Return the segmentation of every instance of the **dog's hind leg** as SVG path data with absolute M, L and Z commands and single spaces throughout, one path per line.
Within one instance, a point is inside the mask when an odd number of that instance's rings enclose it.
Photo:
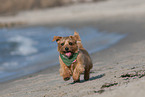
M 90 68 L 85 68 L 84 75 L 84 79 L 85 81 L 89 80 L 90 74 Z

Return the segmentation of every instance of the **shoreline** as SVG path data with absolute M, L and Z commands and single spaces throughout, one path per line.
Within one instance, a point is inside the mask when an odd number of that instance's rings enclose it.
M 90 80 L 85 82 L 82 79 L 82 74 L 81 77 L 81 83 L 73 84 L 71 79 L 67 82 L 64 82 L 60 76 L 59 75 L 58 66 L 54 67 L 54 69 L 50 73 L 49 69 L 43 71 L 35 74 L 30 77 L 29 76 L 24 77 L 3 85 L 0 84 L 0 87 L 7 87 L 1 91 L 0 92 L 0 96 L 5 97 L 11 97 L 13 96 L 18 97 L 22 96 L 27 97 L 29 96 L 34 97 L 44 97 L 54 96 L 58 97 L 65 96 L 72 96 L 89 97 L 87 96 L 93 97 L 91 96 L 98 97 L 118 97 L 124 95 L 124 97 L 137 97 L 138 94 L 139 96 L 139 92 L 131 92 L 136 90 L 138 91 L 143 90 L 141 86 L 145 87 L 143 83 L 140 87 L 140 80 L 142 84 L 145 79 L 144 75 L 141 75 L 144 77 L 139 78 L 138 76 L 134 75 L 136 78 L 129 77 L 129 78 L 125 80 L 120 76 L 122 75 L 135 73 L 132 71 L 135 71 L 139 73 L 145 70 L 145 65 L 144 67 L 145 62 L 144 58 L 145 52 L 144 48 L 145 48 L 144 44 L 145 40 L 144 38 L 145 34 L 145 19 L 144 21 L 145 14 L 143 13 L 137 14 L 132 16 L 132 14 L 128 13 L 129 14 L 124 14 L 125 16 L 120 15 L 116 16 L 109 16 L 105 18 L 104 17 L 97 19 L 93 18 L 89 20 L 85 20 L 81 22 L 80 21 L 76 22 L 74 21 L 72 24 L 68 25 L 71 20 L 69 21 L 59 22 L 53 25 L 51 24 L 42 24 L 50 27 L 60 25 L 73 27 L 78 26 L 86 26 L 91 25 L 95 27 L 100 31 L 115 32 L 119 33 L 128 34 L 126 38 L 122 40 L 118 43 L 114 45 L 109 48 L 91 55 L 93 59 L 94 66 L 92 71 Z M 105 87 L 106 83 L 113 85 L 109 87 Z M 140 95 L 145 95 L 142 91 Z M 122 93 L 122 92 L 125 88 L 125 92 Z M 113 96 L 109 95 L 113 93 Z M 109 4 L 110 3 L 106 3 L 106 5 Z M 132 0 L 128 0 L 126 1 L 130 1 Z M 101 91 L 102 88 L 102 93 Z M 129 90 L 131 89 L 132 91 Z
M 116 33 L 98 32 L 99 31 L 95 28 L 88 27 L 85 27 L 81 28 L 76 28 L 80 34 L 83 40 L 84 46 L 88 51 L 90 54 L 95 53 L 104 49 L 106 49 L 115 44 L 126 36 L 127 35 Z M 7 72 L 0 75 L 4 77 L 2 78 L 1 76 L 0 83 L 6 82 L 5 83 L 10 81 L 13 80 L 21 78 L 24 76 L 31 75 L 38 72 L 43 71 L 43 69 L 50 68 L 52 67 L 50 66 L 54 66 L 59 64 L 58 60 L 58 56 L 55 55 L 58 54 L 58 53 L 56 49 L 57 48 L 56 46 L 53 50 L 53 53 L 50 52 L 48 46 L 47 48 L 48 50 L 46 55 L 46 51 L 43 53 L 42 57 L 38 57 L 39 61 L 36 60 L 38 59 L 32 59 L 34 60 L 33 65 L 30 63 L 26 65 L 22 68 L 16 68 L 18 69 L 14 71 L 12 67 L 11 69 L 9 66 L 9 70 L 13 72 Z M 35 33 L 37 33 L 37 30 L 35 30 L 41 28 L 39 33 L 41 34 L 42 31 L 44 31 L 46 32 L 45 34 L 44 37 L 40 38 L 39 40 L 34 40 L 37 39 L 37 34 L 35 34 L 36 38 L 33 40 L 33 36 L 32 39 L 33 41 L 41 41 L 45 38 L 45 41 L 41 44 L 40 42 L 36 44 L 41 45 L 43 46 L 45 42 L 45 47 L 48 43 L 50 48 L 51 46 L 51 44 L 57 44 L 54 42 L 52 42 L 53 36 L 51 36 L 51 34 L 55 35 L 54 34 L 50 32 L 53 32 L 48 30 L 51 29 L 55 29 L 55 28 L 60 30 L 63 31 L 66 29 L 70 29 L 71 32 L 73 28 L 65 27 L 58 27 L 53 28 L 41 27 L 38 26 L 38 27 L 19 28 L 14 28 L 14 32 L 13 29 L 7 29 L 11 33 L 6 33 L 9 34 L 13 33 L 15 35 L 11 37 L 14 37 L 20 34 L 19 33 L 20 30 L 21 33 L 21 30 L 28 31 L 25 33 L 29 33 L 29 31 L 24 29 L 29 29 L 31 28 L 31 30 L 33 33 L 32 28 L 35 32 L 36 31 Z M 29 60 L 25 61 L 18 62 L 18 63 L 20 66 L 24 64 L 29 62 Z M 15 74 L 12 76 L 6 76 L 9 74 Z M 57 64 L 52 64 L 56 62 L 57 59 Z M 15 34 L 15 30 L 17 32 L 18 32 L 17 34 Z M 46 42 L 48 38 L 50 39 L 48 40 L 50 41 Z M 95 39 L 96 36 L 99 39 Z M 46 34 L 49 36 L 45 37 Z M 7 69 L 3 69 L 3 71 L 8 69 L 6 68 Z M 15 61 L 17 62 L 17 60 L 12 60 Z M 25 36 L 23 37 L 27 37 L 27 38 L 29 37 Z M 52 71 L 51 69 L 48 70 Z M 64 30 L 61 29 L 64 28 Z M 94 38 L 94 40 L 91 39 Z M 90 33 L 87 32 L 89 31 Z M 61 32 L 60 34 L 62 35 Z M 93 44 L 95 43 L 96 45 Z M 36 56 L 37 52 L 35 55 Z M 12 32 L 10 31 L 12 30 Z M 37 47 L 36 45 L 35 47 Z M 55 48 L 55 52 L 54 50 Z M 102 37 L 99 37 L 100 36 Z M 48 53 L 49 52 L 51 53 Z M 50 57 L 51 56 L 53 57 Z M 36 61 L 38 62 L 35 62 Z M 22 62 L 24 63 L 21 63 Z

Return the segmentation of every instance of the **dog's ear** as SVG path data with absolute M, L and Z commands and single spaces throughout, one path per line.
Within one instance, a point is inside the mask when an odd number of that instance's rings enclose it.
M 78 34 L 75 30 L 74 35 L 78 35 L 79 37 L 79 32 Z
M 76 40 L 79 48 L 83 48 L 83 44 L 82 46 L 81 40 L 79 34 L 80 33 L 74 32 L 74 37 Z
M 80 33 L 74 32 L 74 36 L 77 41 L 81 41 L 79 34 Z
M 54 36 L 54 37 L 52 41 L 56 41 L 57 42 L 61 39 L 63 38 L 59 36 Z

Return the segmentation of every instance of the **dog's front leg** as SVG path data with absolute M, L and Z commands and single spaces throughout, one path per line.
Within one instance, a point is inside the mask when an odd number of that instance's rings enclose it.
M 80 74 L 84 72 L 84 66 L 82 64 L 78 63 L 75 68 L 73 74 L 73 78 L 74 82 L 79 82 L 80 80 Z
M 60 69 L 60 74 L 63 78 L 65 81 L 69 80 L 71 75 L 72 75 L 70 69 L 66 66 L 61 66 Z M 64 63 L 63 65 L 65 65 Z
M 60 73 L 61 77 L 62 76 L 65 81 L 69 80 L 72 74 L 71 70 L 69 69 L 71 68 L 69 68 L 65 65 L 61 59 L 60 60 L 60 71 L 59 69 Z

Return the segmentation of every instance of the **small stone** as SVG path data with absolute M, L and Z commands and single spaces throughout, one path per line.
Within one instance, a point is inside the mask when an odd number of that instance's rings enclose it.
M 102 90 L 94 91 L 94 93 L 95 93 L 101 94 L 106 91 L 104 90 L 100 89 Z
M 104 83 L 106 84 L 102 85 L 101 89 L 106 88 L 117 85 L 119 83 Z

